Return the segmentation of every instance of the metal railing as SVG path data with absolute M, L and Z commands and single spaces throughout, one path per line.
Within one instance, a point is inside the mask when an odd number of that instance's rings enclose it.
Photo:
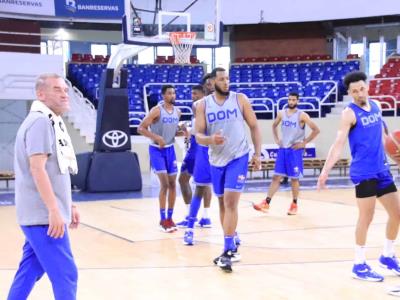
M 275 117 L 275 104 L 273 100 L 273 99 L 267 97 L 263 98 L 249 98 L 249 100 L 253 108 L 259 107 L 263 109 L 255 109 L 255 113 L 271 113 L 273 120 Z M 272 110 L 270 109 L 268 105 L 261 103 L 253 103 L 256 101 L 265 101 L 271 103 Z
M 339 102 L 338 101 L 338 85 L 337 81 L 329 80 L 317 80 L 315 81 L 309 81 L 306 86 L 309 85 L 317 83 L 332 83 L 333 85 L 333 86 L 329 91 L 325 97 L 321 99 L 321 102 L 325 102 L 333 93 L 335 96 L 335 103 Z
M 321 108 L 320 99 L 319 97 L 301 97 L 299 98 L 300 102 L 299 101 L 298 105 L 303 105 L 312 107 L 310 109 L 306 108 L 302 109 L 303 111 L 308 112 L 313 112 L 318 114 L 318 118 L 320 118 L 322 116 L 322 112 Z M 279 98 L 276 104 L 276 108 L 277 110 L 284 109 L 287 107 L 288 103 L 287 104 L 288 98 L 289 97 L 282 97 L 280 98 Z M 307 102 L 303 102 L 300 100 L 307 100 L 309 99 L 313 99 L 317 101 L 318 105 L 318 107 L 315 106 L 314 103 Z M 281 108 L 281 103 L 283 102 L 287 102 L 284 104 Z
M 400 77 L 384 77 L 380 78 L 374 78 L 369 80 L 369 83 L 371 83 L 371 81 L 381 81 L 396 80 L 400 80 Z
M 323 98 L 312 96 L 308 96 L 300 97 L 300 100 L 314 99 L 319 103 L 317 108 L 313 103 L 301 102 L 302 105 L 310 106 L 310 108 L 304 110 L 310 112 L 316 112 L 320 118 L 323 111 L 323 107 L 336 105 L 334 104 L 338 102 L 338 85 L 336 81 L 330 80 L 322 80 L 318 81 L 309 81 L 306 86 L 321 83 L 333 83 L 332 87 Z M 288 97 L 280 97 L 277 102 L 268 97 L 256 97 L 254 98 L 249 98 L 253 108 L 262 108 L 260 109 L 255 109 L 255 113 L 270 113 L 274 119 L 275 118 L 277 109 L 279 109 L 281 102 L 288 99 Z M 305 87 L 300 83 L 302 82 L 294 81 L 288 82 L 285 81 L 281 82 L 250 82 L 230 83 L 230 86 L 234 86 L 238 87 L 245 86 L 242 88 L 251 89 L 260 89 L 261 86 L 276 85 L 283 85 L 287 86 L 291 85 L 295 85 L 301 88 Z M 149 111 L 147 99 L 148 95 L 147 91 L 147 87 L 154 86 L 161 86 L 167 84 L 171 84 L 175 86 L 192 86 L 197 84 L 195 83 L 148 83 L 143 86 L 144 103 L 145 111 Z M 183 109 L 182 114 L 185 115 L 191 115 L 192 111 L 190 107 L 178 106 Z M 185 99 L 180 99 L 175 102 L 183 104 L 187 102 L 191 103 L 191 100 Z M 272 104 L 271 105 L 272 109 L 270 109 L 268 105 L 254 101 L 266 101 Z M 334 102 L 328 102 L 332 95 L 334 95 Z
M 400 100 L 398 100 L 392 95 L 381 95 L 377 96 L 373 95 L 375 96 L 369 96 L 369 99 L 376 100 L 380 101 L 382 112 L 388 112 L 393 113 L 393 116 L 399 116 L 400 114 L 397 108 L 399 107 L 400 109 Z M 388 101 L 387 100 L 387 99 L 392 99 L 393 101 L 394 102 Z M 392 105 L 393 103 L 393 107 Z
M 76 129 L 80 130 L 80 133 L 85 139 L 87 143 L 93 143 L 94 141 L 96 127 L 97 111 L 93 105 L 77 88 L 72 86 L 71 82 L 67 79 L 65 79 L 69 87 L 70 109 L 66 116 Z
M 161 86 L 165 85 L 170 84 L 174 86 L 191 86 L 198 85 L 198 83 L 170 83 L 164 82 L 166 83 L 161 83 L 151 82 L 153 83 L 148 83 L 143 86 L 143 96 L 145 112 L 148 113 L 149 111 L 148 102 L 147 100 L 148 96 L 147 89 L 145 88 L 152 86 Z M 175 101 L 188 101 L 190 100 L 182 99 L 180 99 L 178 100 Z
M 230 86 L 234 86 L 253 85 L 286 85 L 295 84 L 299 86 L 299 87 L 303 87 L 303 85 L 298 81 L 279 81 L 274 82 L 230 82 Z M 257 89 L 260 87 L 246 87 L 248 88 L 253 89 Z

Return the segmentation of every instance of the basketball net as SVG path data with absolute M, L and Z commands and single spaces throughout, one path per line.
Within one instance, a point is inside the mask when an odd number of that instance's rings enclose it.
M 170 41 L 172 45 L 174 53 L 175 59 L 175 63 L 178 64 L 190 64 L 190 56 L 193 45 L 196 37 L 196 33 L 194 32 L 171 32 L 169 35 Z

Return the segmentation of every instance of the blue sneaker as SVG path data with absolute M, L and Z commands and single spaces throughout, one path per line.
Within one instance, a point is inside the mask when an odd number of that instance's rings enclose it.
M 240 246 L 241 244 L 241 240 L 237 232 L 235 232 L 235 234 L 234 238 L 235 244 L 236 246 Z
M 210 218 L 201 218 L 197 224 L 197 226 L 204 228 L 211 228 L 212 226 Z
M 381 275 L 373 271 L 369 265 L 365 263 L 361 264 L 354 264 L 352 271 L 352 274 L 353 278 L 366 281 L 379 282 L 383 281 L 384 277 Z
M 177 223 L 177 225 L 176 223 L 177 227 L 182 228 L 187 228 L 188 226 L 188 221 L 186 216 L 185 220 L 182 221 Z
M 382 255 L 381 255 L 379 259 L 380 266 L 383 268 L 390 270 L 395 274 L 400 276 L 400 268 L 399 263 L 396 257 L 395 256 L 391 257 L 386 257 Z
M 194 238 L 193 235 L 193 231 L 191 230 L 187 230 L 184 235 L 183 242 L 184 245 L 188 245 L 190 246 L 194 244 L 193 239 Z

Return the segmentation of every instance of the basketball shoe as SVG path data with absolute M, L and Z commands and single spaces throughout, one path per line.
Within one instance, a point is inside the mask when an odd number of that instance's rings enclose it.
M 298 207 L 296 203 L 292 202 L 290 207 L 287 213 L 289 215 L 296 215 L 297 213 Z
M 234 238 L 235 244 L 238 248 L 239 245 L 241 245 L 241 240 L 239 236 L 238 232 L 235 232 Z
M 353 278 L 366 281 L 379 282 L 384 280 L 384 277 L 381 275 L 372 270 L 370 266 L 368 264 L 364 263 L 362 264 L 354 264 L 352 271 L 352 274 Z
M 161 220 L 159 224 L 160 230 L 164 232 L 171 232 L 172 230 L 168 223 L 166 219 L 162 220 Z
M 214 260 L 214 264 L 215 264 L 221 268 L 224 271 L 228 273 L 232 272 L 232 262 L 231 260 L 233 256 L 233 254 L 231 250 L 227 250 L 229 251 L 226 251 L 220 256 L 215 259 Z
M 258 204 L 253 203 L 253 208 L 256 210 L 266 213 L 269 211 L 270 205 L 266 202 L 268 201 L 264 200 L 262 201 Z
M 381 255 L 379 259 L 380 266 L 393 272 L 394 274 L 399 275 L 400 275 L 400 268 L 398 260 L 395 256 L 391 257 L 386 257 L 382 255 Z
M 230 250 L 226 251 L 219 256 L 217 257 L 213 260 L 214 264 L 218 265 L 218 262 L 219 260 L 224 254 L 229 253 L 231 262 L 239 262 L 241 258 L 241 256 L 239 252 L 238 253 L 238 248 L 234 249 L 236 250 Z
M 201 218 L 197 224 L 197 226 L 204 228 L 211 228 L 212 226 L 210 218 Z
M 173 220 L 171 219 L 166 219 L 167 226 L 170 228 L 169 232 L 177 231 L 177 227 Z
M 186 217 L 183 221 L 177 223 L 177 225 L 176 223 L 177 227 L 182 228 L 187 228 L 188 226 L 188 217 Z
M 193 240 L 194 238 L 193 231 L 191 230 L 186 230 L 184 235 L 183 242 L 184 245 L 188 245 L 190 246 L 194 244 Z

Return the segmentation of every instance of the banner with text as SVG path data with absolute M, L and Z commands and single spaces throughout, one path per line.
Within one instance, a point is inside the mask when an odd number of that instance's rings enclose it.
M 0 13 L 28 14 L 32 15 L 55 16 L 55 8 L 54 6 L 55 2 L 61 2 L 63 1 L 47 0 L 0 0 Z
M 124 13 L 124 0 L 116 0 L 112 1 L 106 0 L 55 0 L 55 11 L 57 17 L 64 17 L 84 19 L 94 18 L 97 19 L 121 19 Z

